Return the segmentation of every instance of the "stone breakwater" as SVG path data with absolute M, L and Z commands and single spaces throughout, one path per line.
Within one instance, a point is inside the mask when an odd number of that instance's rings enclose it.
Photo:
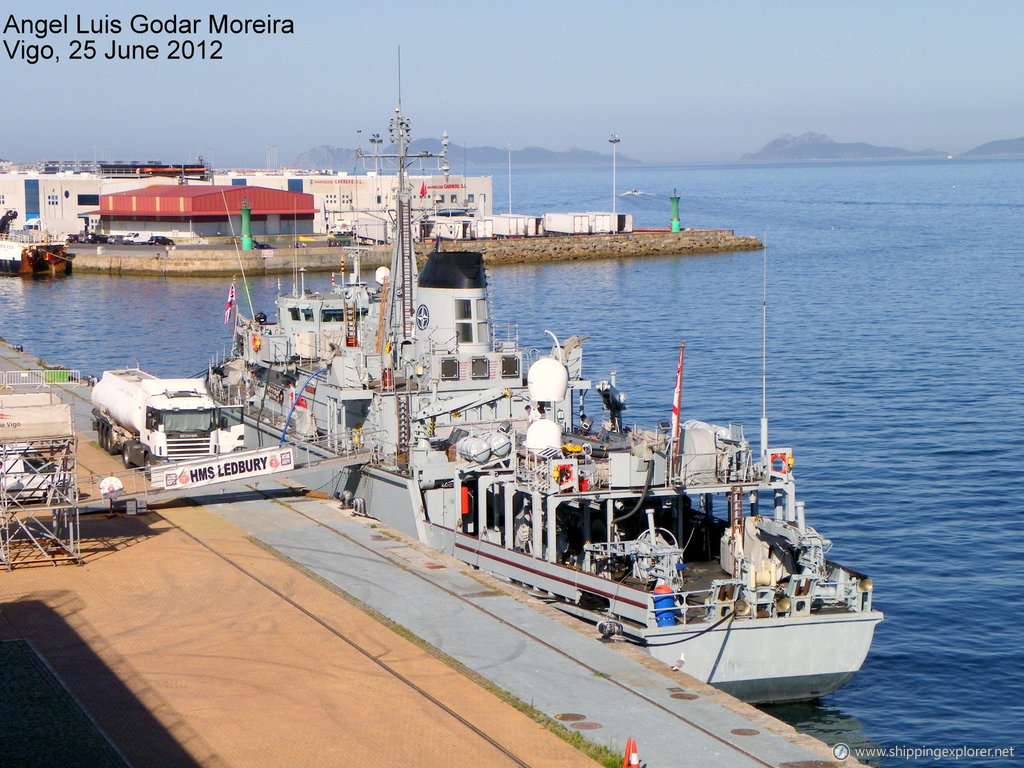
M 196 276 L 235 274 L 287 274 L 298 268 L 314 271 L 338 271 L 341 257 L 349 252 L 345 249 L 315 245 L 300 248 L 286 247 L 245 252 L 226 245 L 182 246 L 171 248 L 143 246 L 74 246 L 74 272 L 134 275 Z M 485 263 L 490 265 L 663 256 L 762 249 L 764 245 L 756 238 L 735 235 L 732 230 L 686 230 L 679 233 L 652 231 L 605 235 L 555 236 L 464 241 L 455 246 L 449 242 L 443 243 L 443 250 L 457 248 L 482 252 Z M 391 246 L 375 246 L 361 249 L 361 264 L 364 268 L 390 264 Z M 424 257 L 434 246 L 432 241 L 417 244 L 417 254 Z

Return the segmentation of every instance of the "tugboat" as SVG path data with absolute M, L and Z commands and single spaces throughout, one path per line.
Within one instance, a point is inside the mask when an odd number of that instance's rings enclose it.
M 54 241 L 47 235 L 27 230 L 12 233 L 9 226 L 18 216 L 17 211 L 8 210 L 0 218 L 0 273 L 7 274 L 34 275 L 50 275 L 70 273 L 73 255 L 66 253 L 66 243 Z
M 489 317 L 485 269 L 479 252 L 434 250 L 417 273 L 406 166 L 427 156 L 409 157 L 410 126 L 398 107 L 389 127 L 396 171 L 395 240 L 391 266 L 363 276 L 357 257 L 327 293 L 311 292 L 303 285 L 278 298 L 276 318 L 236 316 L 234 354 L 210 370 L 211 389 L 226 403 L 244 403 L 247 425 L 264 440 L 297 442 L 322 455 L 347 454 L 352 458 L 337 480 L 338 494 L 349 506 L 464 562 L 549 596 L 555 606 L 592 624 L 605 637 L 620 636 L 643 646 L 657 659 L 751 703 L 810 700 L 840 688 L 860 669 L 882 614 L 872 607 L 872 579 L 825 558 L 831 543 L 806 522 L 803 502 L 797 500 L 791 449 L 769 445 L 765 417 L 756 454 L 740 426 L 680 420 L 678 397 L 670 419 L 654 430 L 624 427 L 625 397 L 613 376 L 594 385 L 584 377 L 584 335 L 552 336 L 550 351 L 542 358 L 521 348 L 514 329 L 498 334 Z M 602 405 L 599 422 L 586 415 L 582 405 L 589 390 L 596 389 Z M 680 392 L 684 348 L 681 344 L 676 391 Z

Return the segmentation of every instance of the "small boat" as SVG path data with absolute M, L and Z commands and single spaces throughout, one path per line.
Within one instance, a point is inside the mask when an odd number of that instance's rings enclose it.
M 73 255 L 67 253 L 67 247 L 65 242 L 53 239 L 48 233 L 41 233 L 35 230 L 9 231 L 10 224 L 17 216 L 17 211 L 9 210 L 0 218 L 0 274 L 43 275 L 70 274 Z

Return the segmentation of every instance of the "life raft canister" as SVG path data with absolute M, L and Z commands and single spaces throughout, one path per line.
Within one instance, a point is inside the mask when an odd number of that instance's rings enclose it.
M 254 334 L 252 338 L 251 344 L 253 352 L 258 352 L 261 347 L 261 340 L 258 334 Z

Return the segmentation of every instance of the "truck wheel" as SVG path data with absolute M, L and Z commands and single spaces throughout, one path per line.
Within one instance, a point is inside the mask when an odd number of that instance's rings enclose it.
M 116 445 L 112 431 L 109 425 L 104 425 L 103 429 L 106 442 L 105 447 L 109 455 L 116 455 L 120 452 Z
M 122 458 L 123 464 L 126 469 L 130 469 L 133 468 L 133 464 L 130 458 L 130 446 L 126 443 L 122 448 Z

